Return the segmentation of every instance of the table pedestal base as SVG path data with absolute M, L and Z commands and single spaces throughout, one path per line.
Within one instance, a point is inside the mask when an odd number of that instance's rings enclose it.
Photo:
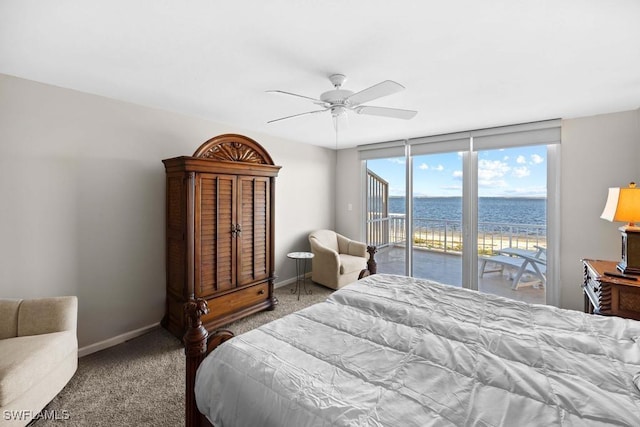
M 312 295 L 312 291 L 306 289 L 306 278 L 307 258 L 295 258 L 296 262 L 296 282 L 295 287 L 291 290 L 292 295 L 296 293 L 299 294 L 297 298 L 299 301 L 302 288 L 304 288 L 304 293 L 308 295 Z

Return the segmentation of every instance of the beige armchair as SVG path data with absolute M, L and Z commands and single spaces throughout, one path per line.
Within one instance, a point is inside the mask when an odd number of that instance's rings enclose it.
M 366 244 L 351 240 L 331 230 L 318 230 L 309 235 L 311 251 L 314 255 L 312 259 L 312 281 L 333 289 L 337 289 L 358 279 L 359 273 L 366 268 L 367 258 Z
M 2 426 L 25 426 L 59 393 L 76 372 L 78 359 L 77 326 L 77 297 L 72 296 L 24 300 L 0 299 L 0 417 Z

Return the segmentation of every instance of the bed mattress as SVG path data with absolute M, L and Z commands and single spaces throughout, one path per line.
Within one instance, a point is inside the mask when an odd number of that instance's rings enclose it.
M 640 426 L 640 392 L 633 381 L 640 375 L 640 321 L 592 315 L 540 305 L 534 305 L 414 278 L 380 274 L 365 278 L 333 293 L 327 300 L 236 337 L 220 346 L 201 363 L 196 378 L 196 397 L 198 408 L 216 427 L 269 426 L 277 427 L 332 426 L 547 426 L 617 425 Z

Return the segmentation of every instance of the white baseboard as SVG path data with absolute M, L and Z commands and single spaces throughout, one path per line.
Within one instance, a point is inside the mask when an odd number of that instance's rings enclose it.
M 146 333 L 159 326 L 159 321 L 150 325 L 131 331 L 119 335 L 93 344 L 83 347 L 78 350 L 78 357 L 83 357 L 88 355 L 117 345 L 129 340 L 145 334 Z M 293 277 L 274 284 L 274 288 L 279 288 L 296 282 L 296 278 Z M 306 276 L 308 279 L 311 275 L 311 273 L 307 273 Z
M 296 277 L 294 277 L 278 282 L 279 283 L 274 283 L 274 288 L 276 289 L 287 285 L 292 284 L 296 282 Z M 305 276 L 306 278 L 310 278 L 311 277 L 311 273 L 309 271 Z
M 150 325 L 131 331 L 125 333 L 87 346 L 83 347 L 78 350 L 78 357 L 82 357 L 117 345 L 129 340 L 145 334 L 146 333 L 159 326 L 159 321 Z

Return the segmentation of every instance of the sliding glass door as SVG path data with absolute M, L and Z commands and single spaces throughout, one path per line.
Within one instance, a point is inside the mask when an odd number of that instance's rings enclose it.
M 545 303 L 547 229 L 547 151 L 544 145 L 482 150 L 477 152 L 478 177 L 477 182 L 477 239 L 479 270 L 478 291 L 496 294 L 532 303 Z
M 359 148 L 367 169 L 366 222 L 367 243 L 378 246 L 378 272 L 409 275 L 531 302 L 557 304 L 559 299 L 554 279 L 557 269 L 552 255 L 557 243 L 558 206 L 555 201 L 558 190 L 557 157 L 560 140 L 560 121 L 549 121 L 399 141 Z

